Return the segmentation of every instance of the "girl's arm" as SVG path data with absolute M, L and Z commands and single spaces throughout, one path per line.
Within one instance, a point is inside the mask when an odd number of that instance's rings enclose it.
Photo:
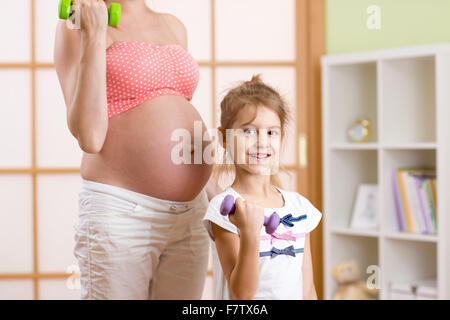
M 306 235 L 305 242 L 303 260 L 302 268 L 303 282 L 303 300 L 317 300 L 317 296 L 314 285 L 313 276 L 313 272 L 312 259 L 310 247 L 310 235 L 309 233 Z
M 259 283 L 259 255 L 260 233 L 264 220 L 264 209 L 255 203 L 244 201 L 240 198 L 236 198 L 236 208 L 234 214 L 229 215 L 229 220 L 239 229 L 240 235 L 227 231 L 213 223 L 212 226 L 216 247 L 222 267 L 223 271 L 228 282 L 231 293 L 233 299 L 243 299 L 248 300 L 253 299 Z
M 241 236 L 228 231 L 212 223 L 212 229 L 219 258 L 223 271 L 229 285 L 232 297 L 231 299 L 248 300 L 252 300 L 257 289 L 259 281 L 259 244 L 260 238 L 259 234 L 241 234 Z

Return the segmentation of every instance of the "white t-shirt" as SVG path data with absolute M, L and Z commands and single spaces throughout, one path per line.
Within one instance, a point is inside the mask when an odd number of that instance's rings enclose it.
M 282 208 L 264 208 L 264 215 L 268 217 L 275 211 L 281 218 L 285 217 L 284 222 L 280 224 L 273 235 L 267 235 L 265 227 L 261 228 L 259 275 L 259 285 L 253 299 L 302 299 L 302 272 L 303 250 L 305 242 L 305 235 L 313 230 L 319 223 L 322 215 L 320 211 L 313 206 L 310 201 L 298 193 L 277 188 L 283 196 L 285 204 Z M 228 187 L 221 193 L 212 198 L 203 220 L 205 226 L 211 239 L 213 270 L 214 300 L 230 299 L 229 288 L 221 266 L 214 240 L 211 224 L 212 222 L 225 229 L 236 234 L 240 234 L 238 228 L 230 222 L 228 216 L 220 215 L 220 206 L 226 195 L 231 194 L 235 199 L 239 197 L 246 200 L 232 188 Z M 294 254 L 272 254 L 273 251 L 282 250 L 289 251 L 292 245 L 295 250 Z M 293 215 L 289 220 L 289 214 Z

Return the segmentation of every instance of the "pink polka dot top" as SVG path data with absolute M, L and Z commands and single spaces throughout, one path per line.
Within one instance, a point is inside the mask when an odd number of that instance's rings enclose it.
M 113 44 L 106 49 L 107 96 L 108 118 L 130 109 L 150 99 L 163 95 L 177 95 L 185 98 L 190 102 L 199 80 L 199 67 L 194 58 L 181 46 L 177 44 L 159 45 L 141 41 L 120 41 Z

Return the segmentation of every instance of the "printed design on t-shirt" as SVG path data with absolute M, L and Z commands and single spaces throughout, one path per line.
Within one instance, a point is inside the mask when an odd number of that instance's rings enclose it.
M 267 251 L 259 252 L 259 256 L 262 257 L 269 256 L 272 258 L 273 258 L 281 254 L 289 255 L 295 257 L 296 255 L 296 253 L 303 253 L 304 248 L 300 248 L 294 249 L 294 246 L 292 245 L 283 249 L 279 249 L 275 247 L 271 247 L 273 248 L 269 251 Z
M 297 238 L 301 238 L 305 237 L 305 233 L 299 233 L 295 234 L 290 230 L 284 233 L 279 233 L 275 232 L 269 235 L 263 235 L 259 238 L 262 240 L 270 240 L 270 241 L 272 245 L 275 241 L 280 240 L 296 241 Z
M 283 224 L 288 227 L 292 227 L 294 226 L 294 222 L 297 222 L 307 218 L 307 215 L 305 214 L 298 217 L 293 217 L 291 213 L 290 213 L 280 218 L 280 224 Z

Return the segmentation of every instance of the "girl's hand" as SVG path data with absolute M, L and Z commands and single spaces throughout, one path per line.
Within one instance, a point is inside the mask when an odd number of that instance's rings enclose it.
M 262 227 L 264 222 L 264 208 L 260 206 L 253 202 L 245 201 L 238 197 L 235 202 L 235 206 L 236 208 L 234 214 L 230 214 L 229 217 L 230 222 L 232 223 L 240 230 L 241 234 L 245 234 L 253 236 L 259 236 Z
M 79 11 L 80 17 L 80 24 L 81 32 L 82 36 L 90 38 L 95 37 L 101 37 L 105 38 L 108 24 L 108 11 L 106 5 L 103 0 L 73 0 L 73 4 L 78 6 L 74 9 Z

